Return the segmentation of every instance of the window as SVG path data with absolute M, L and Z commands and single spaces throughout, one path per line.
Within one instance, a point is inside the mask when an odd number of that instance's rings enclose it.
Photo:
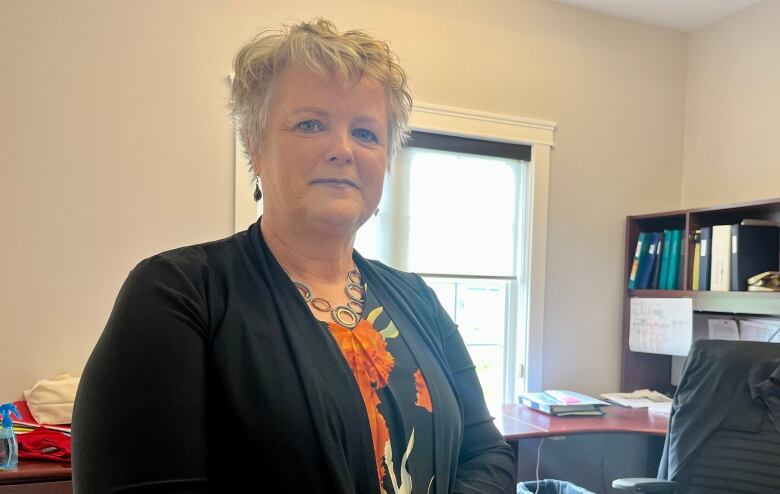
M 513 402 L 518 391 L 525 388 L 516 371 L 524 362 L 523 352 L 518 352 L 518 341 L 525 342 L 523 318 L 527 316 L 520 301 L 523 259 L 519 255 L 528 200 L 525 191 L 526 174 L 530 151 L 529 146 L 500 144 L 469 139 L 414 133 L 410 146 L 399 155 L 386 182 L 378 213 L 365 224 L 357 236 L 356 247 L 364 256 L 378 259 L 396 268 L 420 273 L 436 294 L 445 309 L 457 324 L 476 367 L 489 407 L 495 411 L 503 402 Z

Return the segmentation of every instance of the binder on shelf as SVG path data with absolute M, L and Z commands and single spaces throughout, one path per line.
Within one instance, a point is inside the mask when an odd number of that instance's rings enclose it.
M 659 284 L 660 269 L 662 257 L 663 243 L 663 232 L 658 232 L 658 239 L 656 243 L 655 256 L 655 262 L 653 268 L 653 272 L 651 282 L 649 288 L 654 289 L 658 289 L 659 287 L 658 282 Z
M 639 275 L 639 268 L 642 257 L 647 255 L 643 250 L 646 243 L 647 232 L 640 232 L 638 238 L 635 250 L 635 253 L 628 281 L 628 289 L 633 289 L 637 288 L 637 282 Z
M 685 250 L 687 241 L 687 237 L 684 230 L 680 230 L 679 255 L 677 267 L 677 275 L 675 287 L 677 290 L 681 290 L 685 289 L 684 285 L 685 257 Z
M 701 235 L 701 229 L 695 231 L 694 236 L 694 252 L 693 257 L 692 280 L 692 290 L 696 291 L 699 290 L 700 272 L 700 263 L 701 241 L 700 237 Z
M 710 280 L 710 291 L 730 291 L 731 283 L 731 225 L 714 225 L 712 232 L 711 267 Z
M 662 250 L 660 274 L 659 275 L 658 289 L 668 289 L 668 280 L 669 262 L 671 247 L 671 230 L 664 230 L 663 235 L 663 246 Z
M 653 268 L 657 261 L 657 252 L 656 250 L 659 236 L 659 232 L 651 232 L 646 237 L 647 247 L 648 251 L 643 263 L 640 258 L 639 273 L 639 279 L 636 288 L 642 289 L 646 289 L 650 287 L 653 273 Z
M 667 273 L 667 280 L 665 284 L 666 289 L 671 290 L 677 289 L 677 275 L 679 267 L 680 257 L 681 230 L 671 230 L 671 239 L 669 249 L 669 267 Z
M 710 290 L 711 259 L 712 245 L 712 226 L 701 227 L 700 234 L 699 272 L 699 290 Z
M 754 259 L 756 255 L 747 255 L 746 241 L 742 237 L 741 227 L 775 227 L 780 237 L 780 197 L 732 204 L 715 204 L 672 211 L 644 212 L 626 217 L 623 266 L 627 283 L 639 232 L 660 232 L 659 245 L 653 252 L 656 257 L 649 287 L 659 290 L 626 290 L 624 294 L 620 353 L 622 360 L 620 379 L 621 387 L 626 390 L 649 388 L 665 391 L 678 383 L 683 360 L 669 356 L 686 356 L 692 341 L 707 338 L 711 329 L 707 319 L 726 318 L 738 320 L 739 340 L 771 341 L 780 347 L 780 267 L 759 266 L 755 274 L 743 273 L 742 256 Z M 683 274 L 684 282 L 680 291 L 671 291 L 677 283 L 670 286 L 671 231 L 683 229 L 682 239 L 678 239 L 677 245 L 684 244 Z M 736 339 L 733 324 L 728 328 L 713 328 L 713 337 Z M 744 290 L 743 279 L 747 282 L 747 291 L 732 291 L 732 277 L 736 277 Z M 731 237 L 733 224 L 739 224 L 733 255 Z M 780 245 L 776 249 L 774 258 L 780 265 Z M 772 324 L 755 321 L 774 318 Z M 637 283 L 641 283 L 643 270 L 639 270 Z M 525 409 L 526 414 L 541 413 Z M 673 360 L 670 373 L 669 360 Z
M 742 224 L 734 224 L 731 228 L 731 291 L 748 291 L 748 279 L 758 274 L 768 271 L 777 271 L 780 267 L 780 230 L 777 226 Z

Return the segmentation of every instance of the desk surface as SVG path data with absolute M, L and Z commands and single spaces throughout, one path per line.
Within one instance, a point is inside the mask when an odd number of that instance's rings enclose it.
M 663 436 L 667 432 L 669 420 L 667 416 L 648 413 L 647 409 L 636 409 L 614 406 L 604 407 L 605 416 L 580 416 L 558 417 L 548 415 L 521 405 L 503 405 L 502 414 L 496 418 L 495 422 L 499 430 L 508 441 L 527 438 L 586 433 L 621 432 L 637 433 Z
M 71 464 L 42 461 L 34 461 L 21 459 L 18 467 L 14 469 L 0 470 L 0 485 L 25 483 L 32 482 L 46 482 L 71 479 Z

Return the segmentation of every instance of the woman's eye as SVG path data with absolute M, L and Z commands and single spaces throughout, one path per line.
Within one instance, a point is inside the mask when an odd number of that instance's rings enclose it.
M 353 136 L 362 141 L 378 143 L 378 139 L 376 135 L 372 132 L 366 129 L 355 129 L 353 132 Z
M 307 120 L 302 122 L 298 123 L 296 127 L 300 130 L 306 132 L 312 132 L 324 129 L 321 123 L 315 120 Z

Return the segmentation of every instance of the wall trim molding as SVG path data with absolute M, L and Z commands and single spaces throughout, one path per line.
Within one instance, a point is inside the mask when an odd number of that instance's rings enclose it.
M 414 130 L 443 133 L 465 137 L 481 137 L 496 141 L 523 144 L 538 144 L 554 147 L 554 132 L 558 124 L 554 122 L 504 114 L 492 113 L 420 102 L 414 104 L 411 117 L 411 125 Z

